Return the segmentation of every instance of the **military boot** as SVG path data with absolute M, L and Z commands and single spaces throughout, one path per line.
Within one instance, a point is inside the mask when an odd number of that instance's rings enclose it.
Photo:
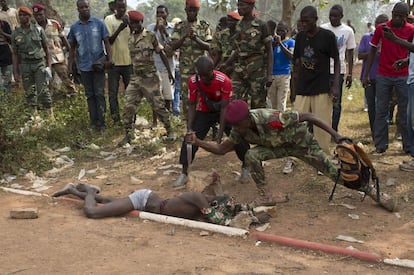
M 128 143 L 132 143 L 130 142 L 132 141 L 134 137 L 131 131 L 127 131 L 124 137 L 121 141 L 118 142 L 118 147 L 122 147 Z

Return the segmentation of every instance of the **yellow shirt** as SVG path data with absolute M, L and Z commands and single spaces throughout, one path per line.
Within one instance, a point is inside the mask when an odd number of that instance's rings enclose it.
M 131 64 L 131 59 L 129 50 L 128 46 L 128 42 L 130 35 L 130 31 L 129 27 L 124 28 L 118 35 L 114 42 L 111 46 L 112 52 L 112 58 L 115 66 L 123 66 Z M 116 18 L 114 13 L 113 15 L 108 15 L 105 19 L 105 24 L 108 30 L 110 36 L 112 36 L 118 28 L 122 21 L 122 20 Z

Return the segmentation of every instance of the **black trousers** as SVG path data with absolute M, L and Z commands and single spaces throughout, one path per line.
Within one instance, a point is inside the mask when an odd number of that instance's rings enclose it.
M 220 117 L 220 112 L 215 113 L 211 113 L 196 111 L 195 117 L 192 128 L 196 133 L 196 137 L 201 140 L 204 140 L 209 131 L 209 129 L 217 123 L 219 123 Z M 249 143 L 243 141 L 243 142 L 235 146 L 235 151 L 238 157 L 244 166 L 244 158 L 246 153 L 250 148 Z M 186 143 L 184 139 L 183 141 L 180 154 L 180 164 L 188 164 Z M 231 130 L 231 125 L 226 124 L 224 131 L 225 135 L 229 135 Z M 194 160 L 197 149 L 198 151 L 198 146 L 192 145 L 192 160 Z

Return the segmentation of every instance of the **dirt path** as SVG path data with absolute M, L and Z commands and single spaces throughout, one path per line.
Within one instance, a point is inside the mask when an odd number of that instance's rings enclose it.
M 274 244 L 258 243 L 251 239 L 234 238 L 216 234 L 200 237 L 200 230 L 195 230 L 131 218 L 111 218 L 100 220 L 91 220 L 84 217 L 80 205 L 53 200 L 45 197 L 30 197 L 0 192 L 0 274 L 81 274 L 329 274 L 410 274 L 411 270 L 360 261 L 352 258 L 290 248 Z M 377 254 L 385 258 L 403 258 L 414 259 L 414 207 L 412 203 L 414 192 L 412 186 L 413 174 L 400 172 L 397 164 L 406 157 L 391 148 L 385 157 L 374 158 L 384 190 L 400 198 L 398 215 L 389 213 L 379 207 L 368 197 L 362 203 L 357 192 L 339 187 L 332 206 L 326 202 L 333 184 L 325 177 L 317 175 L 313 169 L 298 160 L 293 175 L 282 175 L 283 159 L 266 162 L 265 170 L 273 190 L 290 194 L 290 201 L 277 206 L 276 212 L 266 232 L 300 239 L 345 247 L 352 246 L 360 250 Z M 177 156 L 169 152 L 161 158 L 141 159 L 133 152 L 130 156 L 123 155 L 115 160 L 104 161 L 97 150 L 89 162 L 78 164 L 62 173 L 51 183 L 54 187 L 46 191 L 49 195 L 69 182 L 76 182 L 81 167 L 87 170 L 99 168 L 94 174 L 88 174 L 81 180 L 102 186 L 104 194 L 123 197 L 138 188 L 150 188 L 165 197 L 174 196 L 180 192 L 173 189 L 171 184 L 178 174 L 179 168 L 159 169 L 171 164 L 176 164 Z M 243 185 L 238 183 L 233 172 L 240 169 L 234 153 L 219 158 L 200 150 L 192 170 L 211 171 L 214 167 L 220 175 L 225 192 L 231 194 L 239 201 L 250 201 L 257 195 L 253 182 Z M 15 220 L 7 218 L 11 209 L 17 207 L 39 207 L 39 219 L 29 220 Z M 348 235 L 365 242 L 353 243 L 335 240 L 337 235 Z M 357 208 L 353 210 L 337 205 L 341 203 L 353 205 Z M 391 178 L 396 185 L 388 187 L 384 184 Z M 29 182 L 18 179 L 18 183 L 24 186 L 30 186 Z M 359 216 L 358 220 L 351 219 L 347 214 L 355 214 Z

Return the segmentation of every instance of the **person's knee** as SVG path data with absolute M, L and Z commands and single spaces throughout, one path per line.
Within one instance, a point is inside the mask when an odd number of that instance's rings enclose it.
M 84 213 L 86 217 L 92 219 L 97 219 L 102 217 L 100 216 L 98 211 L 95 210 L 97 210 L 96 207 L 86 206 L 84 206 L 83 211 L 84 209 Z

